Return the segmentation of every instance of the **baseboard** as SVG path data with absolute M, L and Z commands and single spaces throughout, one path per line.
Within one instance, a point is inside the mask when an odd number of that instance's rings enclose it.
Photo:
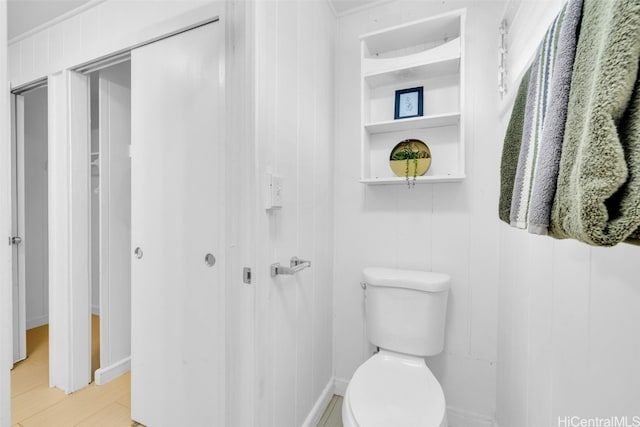
M 36 318 L 26 320 L 26 328 L 27 330 L 31 329 L 48 324 L 49 322 L 49 317 L 48 315 L 44 315 Z
M 334 383 L 334 394 L 341 396 L 345 395 L 346 391 L 349 381 L 341 378 L 335 378 Z
M 127 357 L 107 367 L 96 370 L 95 375 L 95 382 L 97 385 L 101 385 L 105 384 L 110 381 L 127 372 L 131 370 L 131 358 Z
M 334 379 L 330 378 L 329 382 L 327 384 L 310 412 L 305 420 L 302 425 L 304 427 L 316 427 L 333 396 L 334 388 Z
M 92 314 L 95 315 L 99 316 L 100 314 L 100 309 L 99 305 L 92 305 Z
M 485 415 L 475 413 L 449 406 L 447 406 L 448 427 L 496 427 L 497 425 L 494 419 Z

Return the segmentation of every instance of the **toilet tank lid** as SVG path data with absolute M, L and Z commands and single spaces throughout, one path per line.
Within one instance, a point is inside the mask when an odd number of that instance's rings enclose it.
M 363 270 L 364 281 L 367 285 L 374 286 L 397 287 L 397 288 L 412 289 L 427 292 L 438 292 L 447 291 L 450 287 L 450 276 L 446 274 L 426 271 L 368 267 Z

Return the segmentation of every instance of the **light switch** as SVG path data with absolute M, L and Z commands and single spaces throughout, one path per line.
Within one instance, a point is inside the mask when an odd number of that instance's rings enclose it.
M 282 208 L 282 192 L 283 182 L 282 177 L 273 174 L 267 173 L 267 184 L 268 182 L 266 210 L 278 209 Z

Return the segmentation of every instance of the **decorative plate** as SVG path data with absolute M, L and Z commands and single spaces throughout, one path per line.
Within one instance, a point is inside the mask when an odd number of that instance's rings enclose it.
M 408 177 L 422 176 L 427 172 L 430 167 L 432 158 L 429 147 L 422 141 L 415 139 L 407 139 L 397 144 L 391 151 L 389 161 L 391 169 L 397 176 Z

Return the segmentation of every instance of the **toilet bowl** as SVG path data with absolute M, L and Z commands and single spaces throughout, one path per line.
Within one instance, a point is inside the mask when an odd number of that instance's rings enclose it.
M 344 427 L 447 427 L 445 398 L 441 386 L 421 358 L 381 350 L 358 368 L 349 385 L 343 401 L 342 415 Z
M 370 342 L 379 348 L 379 352 L 372 356 L 357 369 L 348 385 L 343 402 L 342 413 L 344 427 L 447 427 L 445 396 L 440 385 L 425 363 L 423 357 L 437 354 L 443 351 L 446 307 L 451 278 L 445 274 L 421 271 L 380 268 L 366 268 L 363 272 L 365 295 L 365 305 L 367 336 Z

